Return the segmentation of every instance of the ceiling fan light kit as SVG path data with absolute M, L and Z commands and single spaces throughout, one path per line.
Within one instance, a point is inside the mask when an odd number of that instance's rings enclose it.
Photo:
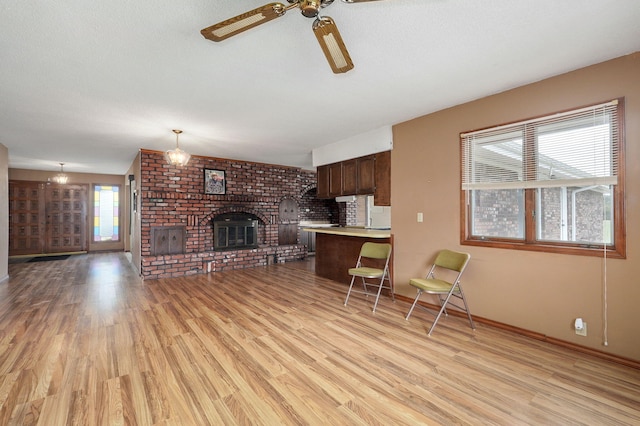
M 321 7 L 325 7 L 333 2 L 333 0 L 327 0 L 323 1 L 319 0 L 301 0 L 297 3 L 299 3 L 299 7 L 303 16 L 310 18 L 313 18 L 317 16 Z M 291 3 L 296 3 L 295 1 L 287 0 Z
M 329 6 L 335 0 L 288 0 L 289 6 L 282 3 L 270 3 L 232 18 L 223 21 L 201 30 L 201 34 L 208 40 L 218 42 L 284 15 L 289 9 L 299 8 L 303 16 L 310 18 L 315 18 L 312 28 L 317 39 L 334 73 L 345 73 L 355 67 L 350 57 L 343 40 L 333 19 L 327 16 L 320 16 L 320 9 Z M 342 0 L 346 3 L 354 3 L 376 1 L 380 0 Z

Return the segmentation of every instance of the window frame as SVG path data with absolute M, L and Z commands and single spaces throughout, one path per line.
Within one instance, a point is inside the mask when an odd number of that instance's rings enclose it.
M 557 241 L 537 240 L 537 234 L 535 214 L 538 188 L 524 188 L 524 239 L 516 239 L 500 237 L 472 236 L 471 233 L 473 216 L 471 199 L 472 189 L 464 189 L 460 184 L 460 240 L 462 245 L 566 254 L 625 259 L 626 255 L 625 181 L 625 140 L 624 121 L 625 115 L 624 98 L 617 98 L 618 106 L 616 110 L 618 125 L 617 131 L 618 155 L 617 154 L 618 178 L 617 184 L 612 185 L 613 205 L 613 244 L 589 244 L 564 241 Z M 460 136 L 460 178 L 463 183 L 465 141 L 463 134 L 472 132 L 462 132 Z M 580 108 L 573 108 L 551 114 L 546 114 L 521 121 L 532 122 L 541 120 L 554 114 L 561 114 L 579 110 Z M 530 157 L 522 160 L 527 162 L 524 168 L 535 167 L 536 155 Z M 517 121 L 475 130 L 473 132 L 488 130 L 521 122 Z M 522 142 L 528 144 L 535 142 L 529 140 Z M 582 108 L 586 108 L 599 104 L 592 104 Z M 537 148 L 532 151 L 537 154 Z

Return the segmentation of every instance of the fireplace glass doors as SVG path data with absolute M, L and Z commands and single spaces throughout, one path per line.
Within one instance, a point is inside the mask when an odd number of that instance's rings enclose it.
M 214 232 L 214 250 L 232 250 L 254 248 L 258 247 L 257 235 L 258 227 L 258 220 L 253 215 L 245 214 L 242 215 L 236 214 L 231 216 L 224 216 L 215 218 L 213 222 Z

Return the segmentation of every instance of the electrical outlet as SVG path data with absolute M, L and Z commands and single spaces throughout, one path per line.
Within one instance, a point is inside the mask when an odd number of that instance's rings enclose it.
M 588 323 L 584 322 L 581 324 L 583 325 L 581 329 L 576 329 L 575 332 L 578 335 L 583 336 L 587 336 L 587 324 Z
M 423 223 L 423 214 L 422 212 L 418 212 L 417 215 L 417 222 L 421 223 L 422 221 Z

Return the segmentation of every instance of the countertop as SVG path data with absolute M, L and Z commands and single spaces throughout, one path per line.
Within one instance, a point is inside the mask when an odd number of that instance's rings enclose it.
M 320 228 L 333 227 L 337 227 L 340 225 L 336 224 L 329 223 L 322 221 L 323 222 L 306 221 L 302 221 L 298 224 L 300 228 Z
M 308 227 L 303 229 L 304 231 L 327 234 L 373 238 L 389 238 L 391 234 L 390 230 L 371 229 L 354 227 Z

